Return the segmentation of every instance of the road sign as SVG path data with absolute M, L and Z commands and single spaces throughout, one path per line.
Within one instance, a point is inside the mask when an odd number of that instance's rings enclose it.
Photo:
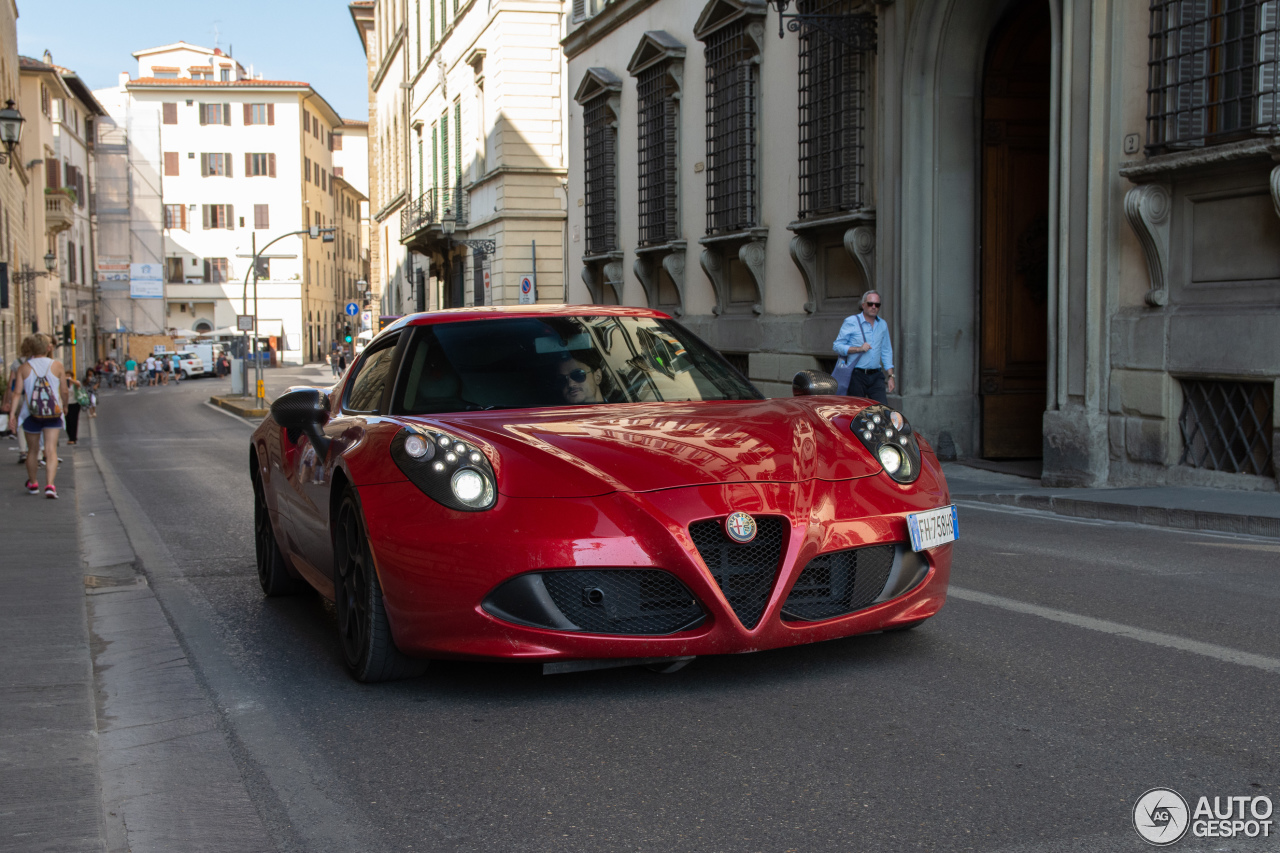
M 523 277 L 521 280 L 521 290 L 519 300 L 519 304 L 532 304 L 536 302 L 536 296 L 533 283 L 531 277 Z
M 237 330 L 244 332 L 251 332 L 254 327 L 254 319 L 253 315 L 237 315 Z
M 265 382 L 262 380 L 257 380 L 257 396 L 260 400 L 265 398 Z
M 345 308 L 345 313 L 349 316 L 356 316 L 359 312 L 359 307 L 356 303 L 352 302 L 347 304 Z

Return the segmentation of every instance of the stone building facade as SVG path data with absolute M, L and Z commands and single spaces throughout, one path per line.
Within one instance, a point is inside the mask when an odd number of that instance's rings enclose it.
M 560 0 L 527 0 L 515 4 L 444 0 L 379 0 L 350 4 L 370 61 L 370 144 L 373 227 L 377 234 L 379 258 L 372 264 L 384 314 L 476 305 L 519 303 L 527 280 L 526 300 L 564 302 L 566 194 L 565 62 L 559 44 L 563 30 Z
M 1188 483 L 1274 490 L 1280 338 L 1280 64 L 1275 3 L 1255 0 L 1220 5 L 1199 0 L 797 0 L 780 19 L 777 0 L 581 0 L 572 4 L 564 47 L 569 67 L 569 302 L 645 304 L 671 311 L 741 366 L 769 393 L 784 395 L 797 368 L 833 365 L 832 340 L 867 288 L 881 291 L 897 357 L 898 392 L 890 398 L 944 454 L 1000 459 L 1039 458 L 1048 484 Z

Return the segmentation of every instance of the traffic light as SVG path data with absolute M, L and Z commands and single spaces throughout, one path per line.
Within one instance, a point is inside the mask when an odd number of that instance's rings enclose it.
M 59 345 L 65 346 L 73 344 L 74 326 L 70 321 L 63 324 L 60 338 L 58 341 Z
M 74 346 L 77 344 L 76 331 L 76 323 L 73 321 L 67 323 L 66 339 L 70 345 Z
M 350 324 L 344 324 L 344 343 L 348 344 L 352 344 L 353 338 L 351 332 L 351 328 Z

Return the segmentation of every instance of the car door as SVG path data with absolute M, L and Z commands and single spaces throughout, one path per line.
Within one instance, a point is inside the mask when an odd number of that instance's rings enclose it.
M 344 386 L 336 390 L 342 395 L 331 410 L 332 414 L 323 431 L 328 446 L 315 448 L 307 438 L 307 446 L 297 458 L 298 471 L 294 479 L 299 488 L 297 510 L 305 558 L 320 573 L 332 578 L 333 548 L 329 529 L 330 521 L 333 475 L 345 455 L 367 451 L 365 436 L 382 421 L 399 357 L 399 335 L 391 335 L 380 340 L 362 355 Z

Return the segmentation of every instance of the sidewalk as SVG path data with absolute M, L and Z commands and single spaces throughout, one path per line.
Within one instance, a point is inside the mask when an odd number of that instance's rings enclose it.
M 958 462 L 942 464 L 954 499 L 981 502 L 1047 511 L 1066 516 L 1134 523 L 1161 527 L 1213 531 L 1280 538 L 1280 493 L 1179 486 L 1054 489 L 1042 488 L 1040 480 L 970 467 Z
M 77 532 L 76 450 L 63 448 L 57 479 L 61 499 L 53 501 L 24 492 L 25 468 L 14 464 L 16 441 L 0 440 L 0 517 L 7 532 L 0 575 L 6 594 L 0 599 L 0 688 L 5 696 L 0 711 L 0 851 L 105 850 L 103 810 L 99 780 L 94 684 L 86 608 L 85 575 Z

